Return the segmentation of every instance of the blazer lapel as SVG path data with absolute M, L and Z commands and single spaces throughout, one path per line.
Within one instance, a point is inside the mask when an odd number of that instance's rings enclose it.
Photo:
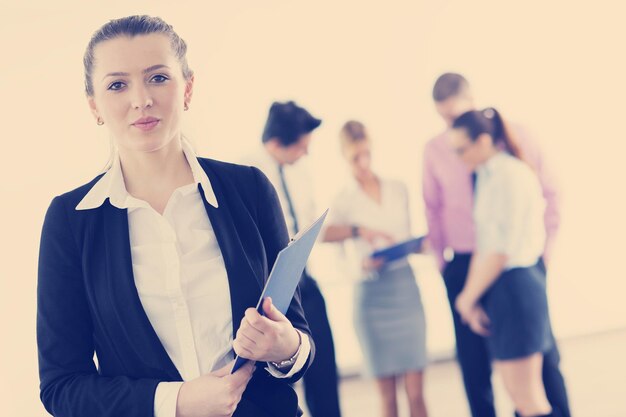
M 183 380 L 159 339 L 146 314 L 141 303 L 134 280 L 131 253 L 127 210 L 113 207 L 108 200 L 103 203 L 104 216 L 103 229 L 101 233 L 105 241 L 106 272 L 108 284 L 108 288 L 104 289 L 111 297 L 114 313 L 119 318 L 117 325 L 123 329 L 119 336 L 127 339 L 126 345 L 135 351 L 135 359 L 145 366 L 159 373 L 165 373 L 172 380 Z
M 267 274 L 266 267 L 255 269 L 251 264 L 250 256 L 266 257 L 262 241 L 259 242 L 258 253 L 252 253 L 254 245 L 244 246 L 243 238 L 254 242 L 255 237 L 251 230 L 256 230 L 252 225 L 246 226 L 247 221 L 253 221 L 246 216 L 242 206 L 236 206 L 237 198 L 229 199 L 221 186 L 222 182 L 216 177 L 211 169 L 202 165 L 209 178 L 220 208 L 215 208 L 207 202 L 203 188 L 199 184 L 199 190 L 218 242 L 225 264 L 229 281 L 233 322 L 233 339 L 247 308 L 255 306 L 261 294 L 262 286 Z M 258 369 L 246 389 L 233 417 L 263 417 L 296 416 L 298 408 L 296 394 L 290 386 L 270 376 L 263 369 Z M 249 237 L 245 233 L 246 229 L 251 231 Z
M 232 212 L 226 197 L 217 186 L 218 181 L 212 178 L 211 184 L 218 200 L 219 208 L 215 208 L 207 202 L 203 188 L 199 184 L 199 188 L 204 205 L 213 228 L 223 257 L 229 282 L 233 327 L 233 339 L 247 308 L 255 307 L 261 292 L 259 281 L 250 265 L 232 216 Z

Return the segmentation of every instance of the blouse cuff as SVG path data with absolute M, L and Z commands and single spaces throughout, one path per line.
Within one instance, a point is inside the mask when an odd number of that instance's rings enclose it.
M 294 364 L 287 374 L 283 373 L 279 369 L 269 362 L 267 362 L 267 367 L 265 368 L 273 377 L 278 378 L 289 378 L 297 373 L 302 370 L 308 359 L 311 349 L 309 337 L 298 329 L 295 330 L 300 333 L 301 341 L 300 352 Z
M 176 411 L 177 399 L 180 388 L 184 382 L 160 382 L 157 386 L 155 394 L 154 405 L 154 417 L 176 417 Z

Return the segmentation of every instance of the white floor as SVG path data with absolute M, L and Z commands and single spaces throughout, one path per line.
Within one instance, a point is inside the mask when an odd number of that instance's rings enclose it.
M 626 417 L 626 329 L 594 335 L 564 340 L 559 343 L 562 356 L 562 368 L 568 387 L 573 417 Z M 428 369 L 426 375 L 426 397 L 430 417 L 469 417 L 459 370 L 455 360 L 432 364 Z M 380 417 L 378 397 L 372 381 L 357 377 L 343 379 L 340 386 L 343 417 Z M 494 376 L 497 409 L 500 416 L 513 416 L 512 408 L 498 379 Z M 402 401 L 402 391 L 399 389 L 401 410 L 401 416 L 408 416 L 407 408 Z

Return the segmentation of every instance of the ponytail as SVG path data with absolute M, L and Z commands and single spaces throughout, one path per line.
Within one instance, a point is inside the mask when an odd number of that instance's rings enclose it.
M 515 137 L 511 133 L 510 128 L 495 108 L 490 107 L 480 111 L 468 111 L 457 118 L 453 123 L 452 128 L 462 128 L 466 129 L 472 141 L 476 141 L 481 134 L 487 134 L 492 137 L 494 144 L 502 143 L 507 152 L 520 160 L 524 160 L 524 156 Z
M 482 111 L 483 116 L 493 121 L 493 132 L 492 136 L 495 143 L 502 142 L 509 153 L 519 159 L 524 160 L 523 154 L 515 137 L 512 135 L 509 127 L 500 114 L 495 108 L 489 107 Z

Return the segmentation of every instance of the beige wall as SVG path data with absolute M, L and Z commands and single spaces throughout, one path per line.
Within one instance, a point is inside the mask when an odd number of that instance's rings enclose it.
M 272 100 L 293 98 L 326 120 L 312 146 L 311 163 L 317 170 L 317 195 L 320 205 L 326 204 L 339 185 L 332 179 L 343 173 L 336 143 L 336 130 L 347 117 L 361 118 L 369 127 L 376 139 L 376 163 L 380 173 L 404 179 L 413 191 L 416 231 L 425 230 L 419 193 L 421 150 L 426 140 L 443 127 L 433 110 L 428 92 L 437 74 L 452 69 L 469 77 L 481 105 L 497 105 L 505 115 L 529 126 L 538 136 L 559 177 L 564 195 L 562 232 L 549 283 L 555 330 L 561 336 L 584 334 L 626 325 L 624 295 L 626 276 L 621 260 L 626 229 L 624 190 L 626 141 L 623 124 L 626 64 L 623 58 L 625 5 L 618 1 L 573 2 L 569 1 L 390 1 L 384 2 L 342 1 L 295 2 L 291 1 L 193 2 L 106 2 L 36 1 L 22 7 L 1 2 L 0 49 L 0 126 L 4 148 L 0 167 L 2 259 L 0 314 L 0 415 L 46 415 L 38 401 L 36 352 L 34 331 L 37 250 L 43 215 L 52 197 L 90 180 L 106 162 L 109 137 L 91 119 L 82 92 L 82 54 L 91 32 L 108 19 L 135 13 L 157 14 L 169 21 L 190 44 L 190 63 L 196 72 L 196 89 L 191 111 L 186 114 L 186 131 L 202 155 L 232 160 L 257 143 L 268 105 Z M 431 352 L 450 350 L 452 342 L 443 289 L 428 260 L 416 262 L 428 315 Z M 341 309 L 335 296 L 332 312 L 342 363 L 355 361 L 348 309 Z M 336 293 L 349 297 L 349 287 L 333 269 L 322 265 L 324 288 L 339 288 Z

